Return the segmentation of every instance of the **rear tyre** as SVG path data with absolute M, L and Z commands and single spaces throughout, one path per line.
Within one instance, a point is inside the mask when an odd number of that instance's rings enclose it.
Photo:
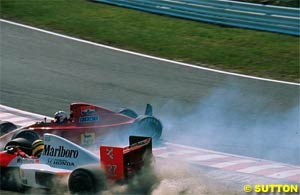
M 104 174 L 99 165 L 94 165 L 96 166 L 88 166 L 79 168 L 74 170 L 71 174 L 69 178 L 68 184 L 70 192 L 73 194 L 92 194 L 100 192 L 106 188 L 106 179 Z
M 140 116 L 136 119 L 135 123 L 136 127 L 135 134 L 150 137 L 152 137 L 153 140 L 158 140 L 161 136 L 163 127 L 161 122 L 156 118 L 151 116 Z
M 21 130 L 17 132 L 13 135 L 12 140 L 16 138 L 23 138 L 30 142 L 32 144 L 35 140 L 39 139 L 39 135 L 34 131 L 32 130 L 25 129 Z
M 121 110 L 120 109 L 119 113 L 132 118 L 137 118 L 138 116 L 138 115 L 134 110 L 126 108 L 125 108 Z
M 5 121 L 1 121 L 3 122 L 0 122 L 0 136 L 1 136 L 14 130 L 17 129 L 17 126 L 14 124 L 10 122 Z

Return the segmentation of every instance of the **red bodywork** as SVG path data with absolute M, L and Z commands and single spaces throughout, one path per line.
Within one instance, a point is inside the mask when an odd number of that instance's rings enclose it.
M 70 118 L 64 123 L 55 123 L 54 121 L 48 122 L 44 121 L 40 122 L 34 124 L 23 128 L 33 130 L 41 136 L 45 133 L 51 133 L 66 138 L 71 141 L 77 144 L 84 146 L 93 145 L 96 138 L 113 131 L 125 130 L 129 130 L 135 119 L 113 111 L 97 106 L 85 103 L 72 103 L 70 106 Z M 16 130 L 0 137 L 0 142 L 4 143 L 8 142 L 16 131 Z
M 134 175 L 135 172 L 140 170 L 146 165 L 152 157 L 152 142 L 151 138 L 135 136 L 129 136 L 129 146 L 125 147 L 120 147 L 102 146 L 100 147 L 101 165 L 103 169 L 106 173 L 108 179 L 113 180 L 118 180 L 126 178 L 129 178 Z
M 13 160 L 17 159 L 19 156 L 24 162 L 24 159 L 28 159 L 31 163 L 37 163 L 40 161 L 36 158 L 31 156 L 28 156 L 27 154 L 17 147 L 15 147 L 13 152 L 4 151 L 0 151 L 0 167 L 3 168 L 9 167 Z M 11 167 L 14 167 L 18 166 L 23 163 L 21 162 L 17 162 L 16 164 Z
M 18 156 L 17 152 L 11 154 L 6 151 L 1 151 L 0 154 L 0 167 L 8 167 L 9 163 Z

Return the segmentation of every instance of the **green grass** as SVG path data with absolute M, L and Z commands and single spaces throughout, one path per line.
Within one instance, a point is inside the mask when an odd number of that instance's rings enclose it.
M 166 58 L 234 72 L 263 77 L 295 82 L 299 82 L 299 37 L 273 33 L 220 26 L 187 20 L 147 13 L 84 0 L 0 0 L 1 4 L 1 18 L 7 19 L 74 36 L 93 41 L 148 54 Z

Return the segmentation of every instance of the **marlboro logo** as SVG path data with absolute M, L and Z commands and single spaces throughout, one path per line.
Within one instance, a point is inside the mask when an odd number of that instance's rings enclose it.
M 65 146 L 53 147 L 50 145 L 45 145 L 43 152 L 43 155 L 55 157 L 59 157 L 72 158 L 77 158 L 79 153 L 78 150 L 66 149 L 63 147 Z

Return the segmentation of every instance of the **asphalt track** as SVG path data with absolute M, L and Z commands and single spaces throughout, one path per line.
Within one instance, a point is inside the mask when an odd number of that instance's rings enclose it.
M 67 39 L 1 22 L 1 89 L 1 104 L 45 115 L 51 115 L 58 110 L 67 110 L 70 102 L 82 101 L 105 106 L 116 110 L 122 106 L 131 107 L 142 113 L 146 103 L 152 103 L 156 114 L 165 123 L 164 139 L 179 143 L 226 152 L 267 159 L 299 165 L 300 161 L 299 98 L 300 100 L 299 85 L 293 85 L 241 77 L 187 67 L 172 63 L 134 55 Z

